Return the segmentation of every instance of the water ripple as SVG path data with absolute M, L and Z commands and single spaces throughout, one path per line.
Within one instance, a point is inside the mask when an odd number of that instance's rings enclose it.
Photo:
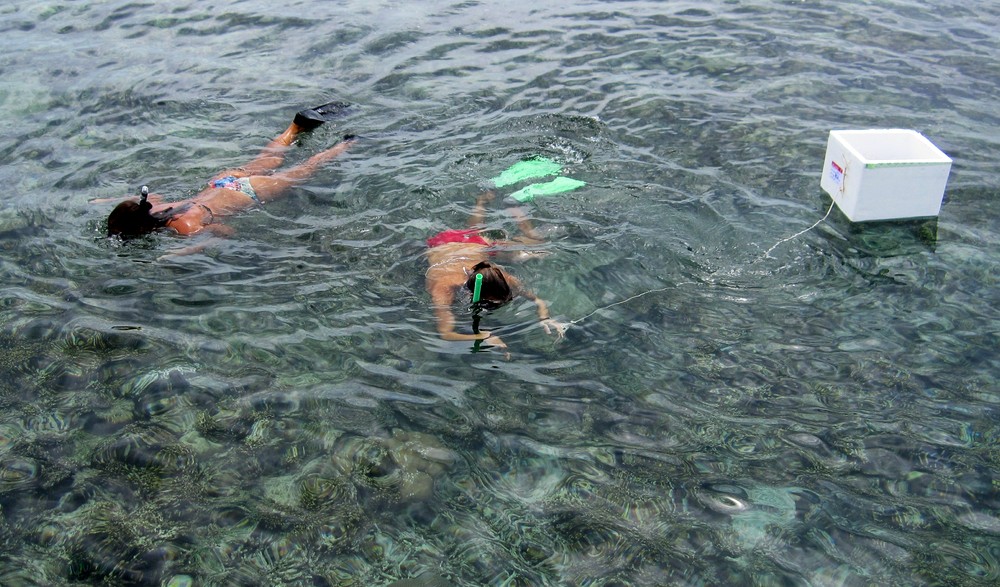
M 5 8 L 0 66 L 10 81 L 0 92 L 0 179 L 8 190 L 0 215 L 0 488 L 5 518 L 2 583 L 313 584 L 992 584 L 1000 575 L 996 554 L 997 312 L 995 189 L 999 11 L 989 3 L 942 2 L 933 12 L 917 2 L 704 4 L 633 1 L 537 5 L 434 1 L 402 7 L 384 2 L 270 4 L 252 0 L 220 8 L 180 2 L 42 5 L 16 0 Z M 488 317 L 512 356 L 438 340 L 424 284 L 424 238 L 466 223 L 477 194 L 505 167 L 536 154 L 552 158 L 587 187 L 524 207 L 548 238 L 538 255 L 501 262 L 571 327 L 562 341 L 540 330 L 532 303 L 522 300 Z M 303 107 L 335 98 L 355 103 L 350 115 L 303 136 L 286 153 L 293 165 L 351 132 L 362 137 L 354 148 L 283 199 L 227 219 L 233 237 L 182 242 L 165 234 L 118 246 L 103 239 L 107 203 L 146 184 L 174 199 L 190 196 L 219 169 L 242 165 Z M 814 230 L 781 242 L 821 218 L 830 203 L 816 180 L 827 131 L 844 127 L 915 127 L 955 158 L 942 216 L 934 222 L 852 225 L 836 212 Z M 501 196 L 484 220 L 491 231 L 518 233 Z M 194 255 L 160 259 L 185 244 L 206 245 Z

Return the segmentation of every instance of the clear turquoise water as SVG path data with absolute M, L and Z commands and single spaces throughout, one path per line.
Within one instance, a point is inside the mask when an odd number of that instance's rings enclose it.
M 450 2 L 12 2 L 0 6 L 0 324 L 0 585 L 992 585 L 1000 581 L 998 328 L 996 162 L 1000 153 L 1000 9 L 988 2 Z M 511 358 L 437 340 L 424 287 L 423 239 L 465 221 L 478 190 L 508 165 L 535 153 L 557 159 L 587 188 L 534 203 L 528 211 L 549 237 L 544 256 L 508 265 L 574 327 L 558 342 L 537 328 L 530 303 L 516 303 L 484 320 L 510 344 Z M 301 108 L 331 99 L 350 100 L 355 112 L 303 139 L 289 155 L 294 163 L 352 131 L 363 140 L 288 198 L 230 220 L 236 234 L 188 257 L 156 260 L 186 243 L 164 235 L 122 248 L 100 238 L 108 207 L 88 200 L 131 193 L 142 183 L 179 198 L 191 195 L 218 169 L 242 164 Z M 955 160 L 939 220 L 852 225 L 836 210 L 818 227 L 764 255 L 769 247 L 821 219 L 830 205 L 818 177 L 830 128 L 902 127 L 920 130 Z M 514 230 L 498 203 L 489 219 L 492 228 Z

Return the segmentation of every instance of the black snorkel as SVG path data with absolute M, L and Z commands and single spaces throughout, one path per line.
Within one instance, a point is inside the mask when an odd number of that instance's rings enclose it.
M 148 199 L 149 195 L 149 190 L 147 186 L 143 185 L 140 190 L 138 203 L 134 200 L 128 200 L 119 204 L 108 216 L 108 237 L 117 237 L 124 240 L 141 236 L 147 234 L 165 226 L 168 219 L 164 214 L 170 210 L 165 210 L 154 215 L 151 212 L 153 205 Z

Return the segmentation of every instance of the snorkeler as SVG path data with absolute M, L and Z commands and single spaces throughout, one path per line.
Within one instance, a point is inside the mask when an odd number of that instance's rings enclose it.
M 230 235 L 233 229 L 218 223 L 219 218 L 259 205 L 285 195 L 290 188 L 311 177 L 321 165 L 344 152 L 354 143 L 354 136 L 348 135 L 332 147 L 314 155 L 301 164 L 281 172 L 274 172 L 283 162 L 284 152 L 294 141 L 299 133 L 315 129 L 344 111 L 350 105 L 340 102 L 333 102 L 298 112 L 287 129 L 268 144 L 256 158 L 244 167 L 222 171 L 210 180 L 205 188 L 192 198 L 175 202 L 163 202 L 161 196 L 149 194 L 144 185 L 138 199 L 132 198 L 117 205 L 107 219 L 107 236 L 125 239 L 136 237 L 159 230 L 167 230 L 182 235 L 195 235 L 205 230 L 221 236 Z
M 568 326 L 550 318 L 546 304 L 523 286 L 518 279 L 490 261 L 490 257 L 507 246 L 538 244 L 542 242 L 521 210 L 516 208 L 511 210 L 524 236 L 508 241 L 492 241 L 483 235 L 481 226 L 485 213 L 485 205 L 494 198 L 493 192 L 486 192 L 477 199 L 476 207 L 470 219 L 468 229 L 447 230 L 428 239 L 427 259 L 430 265 L 426 272 L 426 287 L 431 296 L 439 335 L 447 341 L 479 340 L 506 349 L 506 344 L 498 337 L 486 331 L 478 332 L 478 316 L 480 311 L 495 309 L 507 303 L 519 294 L 532 300 L 536 304 L 539 321 L 547 334 L 555 333 L 560 339 Z M 462 288 L 475 295 L 477 275 L 481 275 L 478 298 L 472 305 L 473 317 L 473 333 L 460 333 L 456 331 L 456 320 L 451 308 L 458 290 Z

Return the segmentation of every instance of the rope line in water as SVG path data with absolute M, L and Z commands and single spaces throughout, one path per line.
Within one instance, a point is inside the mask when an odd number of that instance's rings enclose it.
M 575 325 L 603 310 L 626 303 L 649 294 L 661 292 L 683 285 L 693 284 L 694 282 L 681 283 L 681 284 L 648 290 L 619 301 L 600 307 L 582 317 L 569 321 L 569 325 Z M 817 227 L 828 218 L 834 207 L 836 201 L 831 201 L 830 206 L 824 216 L 809 227 L 791 236 L 780 240 L 770 247 L 764 254 L 763 258 L 771 258 L 770 253 L 779 246 L 785 243 L 801 236 Z
M 835 203 L 832 199 L 831 203 L 825 215 L 811 226 L 787 238 L 780 240 L 767 250 L 764 255 L 765 258 L 771 258 L 770 253 L 777 247 L 806 233 L 820 225 L 824 221 L 825 221 L 832 211 Z
M 570 321 L 569 324 L 576 324 L 588 318 L 601 311 L 617 305 L 623 304 L 648 294 L 661 292 L 678 286 L 674 286 L 670 286 L 649 290 L 632 296 L 628 298 L 596 309 L 590 313 L 580 318 Z M 686 285 L 687 283 L 683 284 L 677 284 L 680 285 Z

